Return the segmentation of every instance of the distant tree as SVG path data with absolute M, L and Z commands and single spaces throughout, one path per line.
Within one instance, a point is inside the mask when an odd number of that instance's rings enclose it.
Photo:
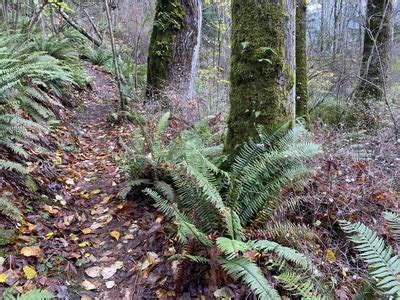
M 155 97 L 159 91 L 170 85 L 179 90 L 179 92 L 186 96 L 191 97 L 193 91 L 194 81 L 194 72 L 196 68 L 200 41 L 201 27 L 201 0 L 157 0 L 156 11 L 149 49 L 148 58 L 147 81 L 147 97 Z
M 369 110 L 371 101 L 378 101 L 382 99 L 384 92 L 386 82 L 387 72 L 389 61 L 389 49 L 391 42 L 393 30 L 392 25 L 392 21 L 393 5 L 392 0 L 368 0 L 364 37 L 364 43 L 362 61 L 360 73 L 360 81 L 355 91 L 355 98 L 357 102 L 362 104 L 366 110 Z
M 292 110 L 289 104 L 290 93 L 293 88 L 294 70 L 294 18 L 293 10 L 295 5 L 289 9 L 285 6 L 292 1 L 276 0 L 264 0 L 260 1 L 248 0 L 232 0 L 232 44 L 230 80 L 231 84 L 230 97 L 230 111 L 228 123 L 228 132 L 224 150 L 229 156 L 231 161 L 249 137 L 255 137 L 257 133 L 257 128 L 260 124 L 270 129 L 291 118 Z
M 307 46 L 306 42 L 307 20 L 307 0 L 297 0 L 296 13 L 296 116 L 304 118 L 308 121 L 308 87 L 307 64 Z

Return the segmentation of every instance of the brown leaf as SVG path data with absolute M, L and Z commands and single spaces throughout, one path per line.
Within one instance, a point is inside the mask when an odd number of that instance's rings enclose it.
M 20 253 L 25 256 L 27 257 L 31 257 L 32 256 L 40 258 L 44 257 L 44 254 L 41 248 L 37 246 L 33 246 L 31 247 L 25 247 L 21 249 Z

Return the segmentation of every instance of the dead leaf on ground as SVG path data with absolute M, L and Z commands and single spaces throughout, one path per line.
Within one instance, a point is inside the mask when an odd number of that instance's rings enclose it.
M 114 239 L 118 241 L 120 237 L 120 232 L 116 231 L 111 231 L 110 234 L 110 236 L 114 238 Z
M 86 290 L 93 290 L 97 289 L 97 286 L 91 282 L 87 280 L 84 280 L 81 284 L 82 287 Z
M 35 257 L 40 258 L 44 257 L 44 254 L 41 248 L 37 246 L 33 246 L 29 247 L 25 247 L 21 249 L 20 253 L 25 256 L 27 257 L 31 257 L 31 256 Z
M 85 269 L 85 272 L 89 277 L 94 278 L 99 277 L 101 273 L 102 269 L 102 268 L 98 266 L 93 266 L 95 267 L 92 267 Z

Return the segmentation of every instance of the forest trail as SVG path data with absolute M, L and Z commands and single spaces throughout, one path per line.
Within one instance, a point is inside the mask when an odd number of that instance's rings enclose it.
M 49 231 L 39 245 L 43 250 L 45 259 L 56 254 L 65 261 L 59 265 L 66 268 L 55 271 L 54 266 L 48 270 L 48 277 L 42 277 L 39 281 L 41 285 L 56 292 L 60 299 L 133 299 L 154 297 L 156 293 L 167 295 L 173 272 L 167 259 L 169 250 L 173 254 L 173 247 L 162 223 L 162 219 L 151 204 L 140 198 L 123 201 L 116 198 L 123 185 L 122 177 L 119 173 L 116 159 L 119 150 L 118 139 L 132 133 L 132 124 L 115 125 L 107 121 L 114 108 L 118 106 L 115 83 L 111 76 L 100 71 L 90 65 L 86 65 L 87 71 L 95 83 L 93 89 L 80 92 L 78 96 L 82 102 L 73 121 L 66 125 L 69 129 L 63 133 L 64 139 L 62 143 L 78 145 L 74 150 L 65 151 L 57 150 L 54 161 L 57 166 L 58 181 L 62 183 L 57 188 L 56 205 L 45 205 L 45 210 L 50 214 L 44 225 Z M 60 271 L 59 278 L 52 277 Z

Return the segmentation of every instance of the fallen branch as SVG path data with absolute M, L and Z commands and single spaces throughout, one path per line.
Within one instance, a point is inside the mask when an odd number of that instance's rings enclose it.
M 71 19 L 69 15 L 60 9 L 58 11 L 65 21 L 69 24 L 75 29 L 83 35 L 97 46 L 101 46 L 102 42 L 95 37 L 94 37 L 90 34 L 81 26 L 73 20 Z

